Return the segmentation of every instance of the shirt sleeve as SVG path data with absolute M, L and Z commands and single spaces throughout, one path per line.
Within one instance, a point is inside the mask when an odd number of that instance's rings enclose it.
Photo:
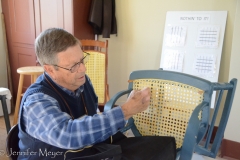
M 26 132 L 33 137 L 51 145 L 61 148 L 68 149 L 77 149 L 81 148 L 103 141 L 109 137 L 117 132 L 120 128 L 124 127 L 125 123 L 124 116 L 122 110 L 120 106 L 114 108 L 106 112 L 105 112 L 91 116 L 83 116 L 77 119 L 72 120 L 70 115 L 65 112 L 62 112 L 57 101 L 53 98 L 48 95 L 41 93 L 35 93 L 27 97 L 24 103 L 23 110 L 23 122 L 26 127 Z

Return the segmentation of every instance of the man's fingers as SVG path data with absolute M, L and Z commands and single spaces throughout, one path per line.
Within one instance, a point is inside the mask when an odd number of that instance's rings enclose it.
M 147 95 L 150 94 L 150 88 L 148 87 L 143 88 L 141 91 L 143 94 L 143 95 Z
M 131 91 L 131 92 L 129 97 L 135 99 L 139 98 L 141 96 L 141 92 L 136 90 L 135 90 Z
M 140 102 L 141 104 L 145 104 L 146 102 L 149 103 L 150 99 L 150 88 L 146 87 L 140 90 L 135 90 L 131 91 L 130 96 L 129 94 L 129 99 L 130 99 Z

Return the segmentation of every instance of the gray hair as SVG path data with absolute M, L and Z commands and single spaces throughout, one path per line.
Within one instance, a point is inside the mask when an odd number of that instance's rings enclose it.
M 35 50 L 37 58 L 39 62 L 42 66 L 46 64 L 56 64 L 58 63 L 57 54 L 60 52 L 67 50 L 69 47 L 74 46 L 78 44 L 80 45 L 80 43 L 78 39 L 68 32 L 63 29 L 59 28 L 51 28 L 44 31 L 36 38 L 35 43 Z

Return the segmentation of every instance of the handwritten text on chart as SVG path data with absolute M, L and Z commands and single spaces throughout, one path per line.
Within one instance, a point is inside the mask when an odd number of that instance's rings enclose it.
M 210 15 L 181 15 L 179 18 L 180 21 L 183 22 L 209 22 L 210 20 Z

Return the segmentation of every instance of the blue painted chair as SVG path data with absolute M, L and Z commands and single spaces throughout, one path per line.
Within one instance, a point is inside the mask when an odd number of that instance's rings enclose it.
M 184 160 L 191 160 L 193 153 L 195 152 L 199 154 L 215 158 L 219 149 L 222 140 L 234 97 L 237 79 L 233 79 L 228 83 L 213 83 L 204 79 L 190 75 L 178 72 L 159 70 L 138 70 L 140 71 L 135 71 L 130 74 L 128 89 L 120 92 L 115 95 L 108 101 L 104 107 L 104 111 L 111 109 L 119 98 L 124 95 L 130 93 L 132 89 L 139 90 L 147 86 L 151 88 L 151 96 L 150 105 L 147 110 L 136 115 L 129 119 L 128 123 L 122 131 L 123 133 L 131 129 L 135 136 L 155 135 L 164 136 L 171 136 L 175 137 L 176 143 L 178 150 L 178 155 L 177 159 Z M 218 113 L 221 103 L 224 103 L 223 114 L 220 116 L 221 118 L 215 138 L 212 144 L 210 144 L 213 129 Z M 212 95 L 215 90 L 217 96 L 214 109 L 211 108 Z M 210 114 L 210 110 L 214 110 L 212 117 Z M 223 92 L 227 92 L 226 97 L 224 97 L 225 93 Z

